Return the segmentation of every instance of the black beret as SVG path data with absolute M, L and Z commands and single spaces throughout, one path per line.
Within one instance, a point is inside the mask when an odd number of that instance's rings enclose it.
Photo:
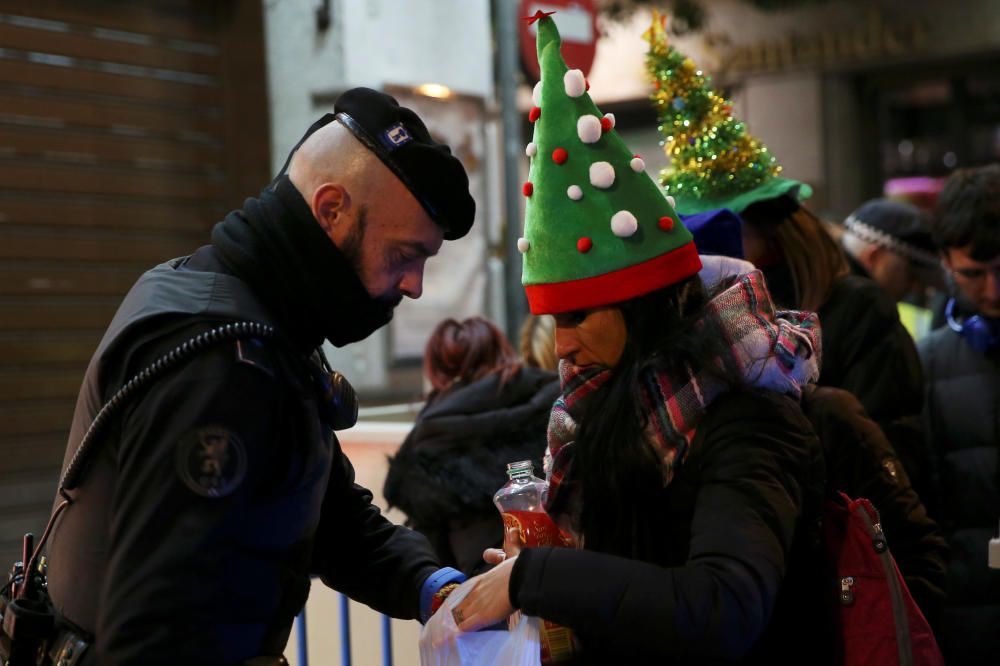
M 866 241 L 892 249 L 919 263 L 931 266 L 937 266 L 936 249 L 932 240 L 928 216 L 920 209 L 910 203 L 888 199 L 875 199 L 864 203 L 844 221 L 844 227 Z
M 475 202 L 469 192 L 469 181 L 463 165 L 451 152 L 447 145 L 436 142 L 415 112 L 401 105 L 392 96 L 367 88 L 360 87 L 346 91 L 335 101 L 334 116 L 390 168 L 421 204 L 432 219 L 444 229 L 444 239 L 454 240 L 465 236 L 472 226 L 475 214 Z

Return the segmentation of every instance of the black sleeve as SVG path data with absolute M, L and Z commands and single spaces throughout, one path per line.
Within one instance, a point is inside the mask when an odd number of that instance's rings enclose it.
M 328 488 L 324 500 L 313 555 L 314 573 L 319 574 L 325 584 L 383 613 L 397 618 L 414 619 L 419 616 L 419 596 L 421 584 L 441 566 L 425 536 L 406 527 L 393 524 L 384 517 L 378 507 L 372 504 L 372 492 L 355 483 L 354 468 L 334 436 L 334 460 Z
M 839 288 L 842 292 L 840 307 L 834 312 L 830 333 L 840 338 L 830 343 L 839 353 L 825 360 L 819 384 L 844 389 L 857 396 L 869 417 L 879 425 L 894 448 L 914 486 L 921 493 L 928 493 L 931 455 L 924 442 L 921 417 L 924 397 L 924 383 L 923 370 L 915 344 L 900 320 L 896 304 L 871 280 L 849 276 Z
M 233 562 L 240 562 L 240 531 L 253 495 L 267 484 L 277 390 L 274 380 L 264 371 L 236 361 L 233 344 L 202 352 L 176 372 L 155 382 L 122 416 L 117 478 L 111 508 L 106 578 L 102 581 L 96 627 L 96 662 L 106 666 L 176 664 L 236 664 L 260 648 L 261 629 L 246 618 L 265 618 L 278 591 L 265 580 L 255 581 Z M 206 461 L 221 466 L 199 475 L 198 458 L 204 445 L 216 447 Z
M 839 353 L 830 357 L 831 367 L 824 365 L 819 384 L 836 386 L 852 393 L 860 400 L 869 416 L 878 423 L 890 422 L 896 419 L 920 414 L 923 400 L 923 372 L 915 344 L 900 320 L 896 304 L 874 283 L 869 280 L 854 277 L 845 279 L 840 288 L 845 292 L 838 309 L 832 313 L 830 333 L 840 339 L 829 342 Z
M 589 643 L 598 643 L 657 662 L 680 657 L 738 659 L 749 651 L 768 624 L 781 586 L 801 509 L 803 492 L 799 479 L 807 476 L 802 472 L 819 454 L 815 437 L 799 409 L 777 412 L 761 402 L 761 409 L 745 418 L 718 419 L 686 465 L 697 464 L 701 478 L 690 531 L 689 557 L 682 566 L 668 567 L 582 550 L 538 548 L 523 551 L 512 570 L 511 598 L 523 611 L 568 626 Z

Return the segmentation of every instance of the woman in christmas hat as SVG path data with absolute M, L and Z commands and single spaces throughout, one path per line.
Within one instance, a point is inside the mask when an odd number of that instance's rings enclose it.
M 924 389 L 922 371 L 913 340 L 901 322 L 893 299 L 868 277 L 852 275 L 846 255 L 826 227 L 803 203 L 812 193 L 807 184 L 781 176 L 782 170 L 765 145 L 747 132 L 745 124 L 733 116 L 731 104 L 712 89 L 709 78 L 668 42 L 663 19 L 656 15 L 645 37 L 650 42 L 647 64 L 670 165 L 660 176 L 666 192 L 675 197 L 678 211 L 693 230 L 697 247 L 747 259 L 764 272 L 774 301 L 781 306 L 817 312 L 823 327 L 823 364 L 817 384 L 825 389 L 805 403 L 806 414 L 829 424 L 831 418 L 843 425 L 857 419 L 856 401 L 825 388 L 843 389 L 854 395 L 891 444 L 892 459 L 903 468 L 889 475 L 881 469 L 862 473 L 864 483 L 839 489 L 866 493 L 875 501 L 873 487 L 881 484 L 891 492 L 879 506 L 887 515 L 895 555 L 913 593 L 927 617 L 936 618 L 943 603 L 946 549 L 939 527 L 928 517 L 919 498 L 933 508 L 932 461 L 923 444 L 921 415 Z M 738 214 L 741 223 L 735 224 L 712 209 L 727 209 Z M 845 467 L 856 474 L 863 468 L 854 461 Z M 825 439 L 828 429 L 817 424 L 817 432 Z
M 823 626 L 816 532 L 823 482 L 819 444 L 796 403 L 803 385 L 818 376 L 819 332 L 811 313 L 776 313 L 760 272 L 752 272 L 726 284 L 710 299 L 698 275 L 702 265 L 691 238 L 668 201 L 613 129 L 614 118 L 601 115 L 587 93 L 582 72 L 565 67 L 554 22 L 546 16 L 537 22 L 542 81 L 535 91 L 534 126 L 523 239 L 523 280 L 532 312 L 555 314 L 562 392 L 552 411 L 546 460 L 548 512 L 574 541 L 576 548 L 532 548 L 488 553 L 500 565 L 466 584 L 467 594 L 451 611 L 461 631 L 497 623 L 516 609 L 571 628 L 586 663 L 779 663 L 785 655 L 817 651 Z
M 746 125 L 732 114 L 732 105 L 712 88 L 710 78 L 668 42 L 663 18 L 656 16 L 645 37 L 650 43 L 646 66 L 653 84 L 652 99 L 659 115 L 669 167 L 660 175 L 665 192 L 675 198 L 678 213 L 697 218 L 719 208 L 737 212 L 743 224 L 724 227 L 713 219 L 699 231 L 712 238 L 714 247 L 735 247 L 729 254 L 746 258 L 763 271 L 775 302 L 784 307 L 817 312 L 824 331 L 823 363 L 818 384 L 845 389 L 856 395 L 872 419 L 879 423 L 898 450 L 919 492 L 926 494 L 927 459 L 913 444 L 922 440 L 919 427 L 923 398 L 923 374 L 913 341 L 900 320 L 894 301 L 870 278 L 852 275 L 846 255 L 821 220 L 803 204 L 813 193 L 807 184 L 782 176 L 782 168 L 763 143 L 748 133 Z M 727 243 L 718 236 L 731 236 Z

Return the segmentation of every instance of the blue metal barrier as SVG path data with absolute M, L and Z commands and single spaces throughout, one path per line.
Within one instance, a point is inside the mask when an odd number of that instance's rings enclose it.
M 349 604 L 349 599 L 344 595 L 338 593 L 338 598 L 340 613 L 340 626 L 341 666 L 351 666 L 351 642 Z M 308 644 L 306 614 L 304 607 L 296 619 L 296 631 L 298 666 L 308 666 Z M 391 617 L 384 615 L 380 615 L 382 634 L 381 641 L 383 666 L 393 666 Z
M 341 655 L 341 662 L 342 666 L 351 666 L 351 638 L 349 608 L 349 601 L 347 597 L 341 594 L 339 597 L 340 617 Z
M 307 632 L 306 625 L 306 621 L 305 606 L 296 618 L 297 653 L 299 666 L 308 666 Z

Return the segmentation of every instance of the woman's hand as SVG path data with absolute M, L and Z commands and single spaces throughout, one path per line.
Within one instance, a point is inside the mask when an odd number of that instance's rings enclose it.
M 515 527 L 505 530 L 503 549 L 493 548 L 489 548 L 484 551 L 483 556 L 485 562 L 494 565 L 502 563 L 505 559 L 516 557 L 520 552 L 522 545 L 522 541 L 519 529 Z
M 474 631 L 497 623 L 509 617 L 514 611 L 509 598 L 509 584 L 512 569 L 516 561 L 516 555 L 512 557 L 502 557 L 499 564 L 491 570 L 464 583 L 462 587 L 471 588 L 462 600 L 451 610 L 454 620 L 460 631 Z M 489 549 L 502 555 L 503 551 L 496 549 Z M 455 594 L 462 591 L 461 587 Z

